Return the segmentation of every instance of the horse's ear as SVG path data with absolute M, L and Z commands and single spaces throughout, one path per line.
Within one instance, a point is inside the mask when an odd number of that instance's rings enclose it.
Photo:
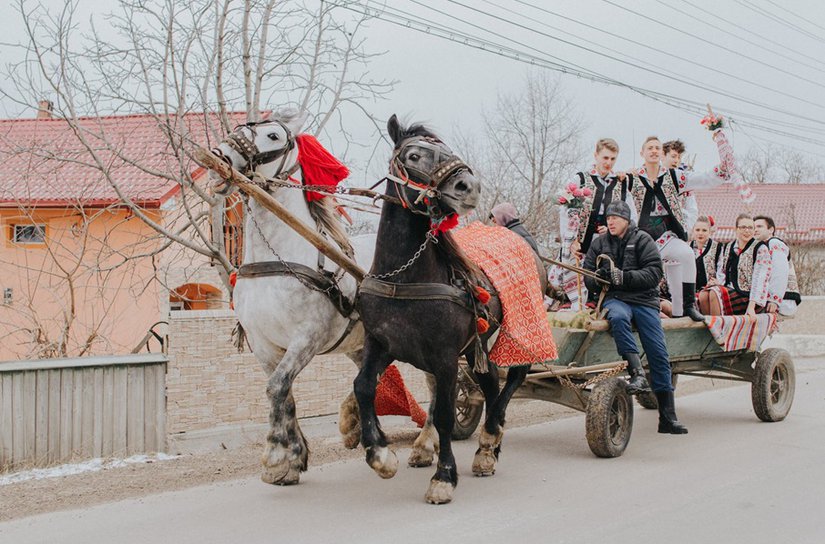
M 288 126 L 293 134 L 297 134 L 300 133 L 309 116 L 308 112 L 304 110 L 299 110 L 295 108 L 286 109 L 277 111 L 273 117 L 281 120 Z
M 388 134 L 395 144 L 398 144 L 401 139 L 401 136 L 404 130 L 404 129 L 400 124 L 396 115 L 394 113 L 388 121 L 387 126 Z

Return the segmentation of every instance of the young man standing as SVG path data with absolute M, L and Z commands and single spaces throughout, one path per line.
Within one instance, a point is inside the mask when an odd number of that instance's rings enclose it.
M 601 236 L 592 243 L 585 259 L 584 268 L 595 272 L 601 278 L 610 282 L 610 286 L 605 296 L 604 306 L 618 352 L 627 362 L 631 379 L 627 391 L 632 394 L 647 390 L 647 384 L 631 324 L 634 320 L 650 368 L 652 387 L 658 401 L 659 413 L 658 433 L 687 434 L 687 430 L 676 418 L 670 365 L 664 333 L 659 315 L 658 285 L 662 275 L 662 260 L 651 236 L 637 228 L 631 220 L 631 208 L 623 201 L 614 201 L 607 207 L 606 216 L 608 233 Z M 591 289 L 598 289 L 597 282 L 587 276 L 585 280 Z
M 596 142 L 593 166 L 587 171 L 582 171 L 577 173 L 573 182 L 582 192 L 582 208 L 569 208 L 562 206 L 560 213 L 560 229 L 562 237 L 562 261 L 574 264 L 576 256 L 580 259 L 588 250 L 590 245 L 595 238 L 607 232 L 605 210 L 612 201 L 622 200 L 629 204 L 635 221 L 635 207 L 627 190 L 627 185 L 618 177 L 625 178 L 624 173 L 614 174 L 613 170 L 619 151 L 617 141 L 604 137 Z M 568 271 L 560 272 L 561 284 L 571 302 L 578 300 L 578 287 L 576 274 Z M 579 309 L 579 304 L 571 304 L 572 309 Z
M 786 316 L 794 315 L 801 300 L 799 292 L 795 270 L 791 258 L 789 246 L 782 240 L 775 236 L 775 223 L 771 217 L 763 215 L 754 217 L 755 238 L 768 245 L 771 258 L 771 266 L 768 284 L 767 302 L 765 310 L 769 313 L 779 313 Z
M 682 161 L 682 157 L 685 151 L 685 144 L 679 139 L 666 142 L 663 145 L 664 161 L 663 161 L 665 168 L 672 169 L 676 169 L 680 168 L 685 170 L 692 171 L 692 167 L 685 165 Z M 684 192 L 682 195 L 683 212 L 685 221 L 686 232 L 691 233 L 694 225 L 699 216 L 698 202 L 692 192 Z
M 640 153 L 645 165 L 637 171 L 629 174 L 630 191 L 636 206 L 639 218 L 638 226 L 655 240 L 662 258 L 676 263 L 669 267 L 667 279 L 673 302 L 673 317 L 688 316 L 695 321 L 702 321 L 704 317 L 697 309 L 695 298 L 696 266 L 694 252 L 687 243 L 688 234 L 681 197 L 685 192 L 715 187 L 723 183 L 728 177 L 725 172 L 732 169 L 733 165 L 724 164 L 726 156 L 732 162 L 732 154 L 720 154 L 723 164 L 712 172 L 702 173 L 662 167 L 661 163 L 663 156 L 662 145 L 658 137 L 650 136 L 644 142 Z

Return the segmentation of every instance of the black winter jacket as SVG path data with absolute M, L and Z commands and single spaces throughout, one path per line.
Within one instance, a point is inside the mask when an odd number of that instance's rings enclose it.
M 631 222 L 623 238 L 619 238 L 608 233 L 601 235 L 593 241 L 587 253 L 583 267 L 595 272 L 597 257 L 601 254 L 607 254 L 623 272 L 623 285 L 618 286 L 611 285 L 604 300 L 614 298 L 627 303 L 647 306 L 660 309 L 658 286 L 663 274 L 662 261 L 655 242 L 649 234 L 637 228 L 636 224 Z M 599 293 L 602 285 L 590 278 L 585 278 L 585 282 L 591 293 Z M 602 260 L 601 266 L 610 266 L 606 261 Z
M 539 253 L 537 244 L 532 235 L 528 232 L 519 219 L 513 219 L 508 223 L 504 226 L 509 229 L 518 234 L 530 245 L 534 252 Z

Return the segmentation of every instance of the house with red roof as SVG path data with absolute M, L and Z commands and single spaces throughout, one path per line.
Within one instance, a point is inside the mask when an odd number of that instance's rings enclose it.
M 825 284 L 825 183 L 808 183 L 804 184 L 751 184 L 756 199 L 746 206 L 732 185 L 726 184 L 716 188 L 695 193 L 701 215 L 711 215 L 715 222 L 714 239 L 725 242 L 731 241 L 735 236 L 735 220 L 740 213 L 770 216 L 776 223 L 778 236 L 791 245 L 791 251 L 800 281 L 800 286 L 809 285 L 808 295 L 824 294 Z
M 192 113 L 179 116 L 123 115 L 79 118 L 75 124 L 51 116 L 48 103 L 41 103 L 37 118 L 0 120 L 0 255 L 0 338 L 0 360 L 131 352 L 155 323 L 164 321 L 170 309 L 199 309 L 227 307 L 228 295 L 212 262 L 206 257 L 169 241 L 150 225 L 186 236 L 196 236 L 194 228 L 183 229 L 193 219 L 201 233 L 209 234 L 208 212 L 192 186 L 205 183 L 206 171 L 182 157 L 180 144 L 188 139 L 209 146 L 221 137 L 216 116 Z M 232 122 L 242 122 L 244 115 L 234 113 Z

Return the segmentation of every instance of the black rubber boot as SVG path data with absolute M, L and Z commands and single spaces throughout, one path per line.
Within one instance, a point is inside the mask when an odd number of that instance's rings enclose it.
M 627 353 L 624 357 L 627 362 L 627 371 L 631 378 L 627 386 L 626 390 L 629 395 L 634 395 L 645 392 L 649 392 L 650 390 L 640 358 L 637 353 Z
M 683 301 L 683 315 L 690 317 L 694 321 L 700 322 L 704 320 L 704 315 L 700 313 L 696 306 L 696 296 L 695 283 L 682 283 Z
M 666 434 L 688 434 L 688 429 L 679 422 L 676 417 L 674 403 L 674 395 L 672 391 L 666 391 L 664 392 L 654 392 L 658 402 L 659 418 L 658 432 Z

